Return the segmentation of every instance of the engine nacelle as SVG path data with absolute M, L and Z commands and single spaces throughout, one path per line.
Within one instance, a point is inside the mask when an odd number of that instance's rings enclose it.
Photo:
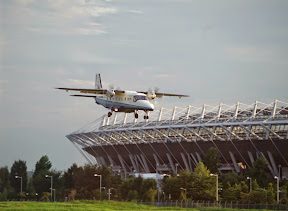
M 106 95 L 106 96 L 111 98 L 111 96 L 112 98 L 115 94 L 114 90 L 107 90 Z
M 150 92 L 147 93 L 147 98 L 150 100 L 154 100 L 156 97 L 156 95 L 154 91 Z

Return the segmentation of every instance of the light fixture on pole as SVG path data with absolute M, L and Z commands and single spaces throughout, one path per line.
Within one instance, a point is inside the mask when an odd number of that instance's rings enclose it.
M 94 174 L 95 177 L 100 177 L 100 199 L 101 201 L 101 197 L 102 183 L 102 175 Z
M 215 176 L 216 178 L 216 202 L 218 202 L 218 174 L 210 174 L 210 176 Z
M 50 187 L 51 193 L 51 201 L 53 201 L 53 196 L 52 198 L 53 193 L 52 195 L 53 191 L 52 193 L 53 189 L 53 176 L 45 175 L 46 178 L 50 177 L 51 179 L 51 189 Z
M 21 179 L 21 185 L 20 192 L 22 195 L 22 177 L 18 176 L 15 176 L 16 179 L 20 179 L 19 178 Z
M 111 197 L 110 197 L 112 193 L 111 192 L 112 189 L 115 189 L 113 188 L 109 188 L 108 191 L 108 199 L 109 201 Z
M 276 176 L 273 178 L 277 179 L 277 204 L 279 204 L 279 180 L 280 178 Z
M 250 177 L 245 178 L 249 180 L 250 180 L 250 193 L 252 190 L 252 178 Z
M 176 168 L 176 176 L 178 174 L 178 170 L 177 172 L 179 164 L 180 163 L 177 163 L 175 164 Z
M 185 201 L 186 199 L 186 193 L 187 189 L 181 187 L 180 190 L 184 190 L 185 192 Z

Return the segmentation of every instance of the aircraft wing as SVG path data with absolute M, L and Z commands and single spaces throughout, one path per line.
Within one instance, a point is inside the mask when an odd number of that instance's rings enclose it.
M 107 89 L 87 89 L 71 88 L 56 88 L 56 89 L 68 91 L 78 91 L 82 93 L 95 94 L 105 94 L 107 93 Z M 120 94 L 125 92 L 121 90 L 114 90 L 115 94 Z
M 164 96 L 177 97 L 181 98 L 184 97 L 189 97 L 189 95 L 174 94 L 168 93 L 163 93 L 155 92 L 156 97 L 161 98 Z M 148 94 L 147 90 L 146 92 L 141 91 L 137 91 L 138 93 L 142 93 L 147 95 Z

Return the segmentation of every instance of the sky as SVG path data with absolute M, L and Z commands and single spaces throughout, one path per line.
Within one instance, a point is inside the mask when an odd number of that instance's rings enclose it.
M 157 103 L 156 108 L 162 106 L 211 104 L 216 105 L 220 103 L 233 104 L 239 101 L 249 104 L 258 101 L 271 103 L 275 98 L 288 103 L 288 1 L 284 0 L 217 0 L 105 0 L 0 0 L 0 167 L 6 166 L 11 167 L 15 160 L 25 160 L 29 171 L 33 170 L 37 161 L 44 155 L 48 155 L 54 169 L 65 170 L 73 164 L 83 165 L 87 162 L 65 136 L 109 112 L 105 108 L 96 105 L 93 100 L 69 97 L 68 93 L 53 88 L 58 87 L 93 88 L 96 73 L 100 73 L 104 88 L 112 85 L 127 90 L 147 90 L 158 86 L 161 92 L 167 92 L 191 95 L 187 99 L 166 98 Z

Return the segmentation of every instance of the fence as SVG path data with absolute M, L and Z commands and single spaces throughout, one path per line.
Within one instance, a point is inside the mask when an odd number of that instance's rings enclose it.
M 219 207 L 223 208 L 242 209 L 258 209 L 277 210 L 288 210 L 288 204 L 263 204 L 235 202 L 219 202 L 217 203 L 216 201 L 212 202 L 208 201 L 176 201 L 154 202 L 154 204 L 151 202 L 146 202 L 138 201 L 135 203 L 139 204 L 152 205 L 160 207 L 166 207 L 164 206 L 171 207 L 194 208 L 207 207 Z

